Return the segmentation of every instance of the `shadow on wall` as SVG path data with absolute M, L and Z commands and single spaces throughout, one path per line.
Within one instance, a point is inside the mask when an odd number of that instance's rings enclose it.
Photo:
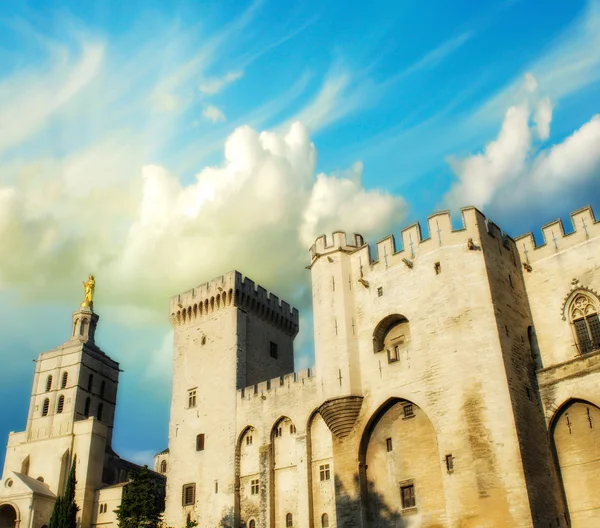
M 405 528 L 407 524 L 398 511 L 391 508 L 385 501 L 382 495 L 376 491 L 374 482 L 367 480 L 366 487 L 366 497 L 364 508 L 361 505 L 361 499 L 360 495 L 352 498 L 340 480 L 336 476 L 335 480 L 337 528 L 358 528 L 364 526 L 371 528 Z M 354 489 L 360 489 L 359 475 L 355 475 L 354 480 L 355 484 Z M 361 519 L 364 515 L 364 525 Z M 398 499 L 400 502 L 400 497 L 398 494 Z

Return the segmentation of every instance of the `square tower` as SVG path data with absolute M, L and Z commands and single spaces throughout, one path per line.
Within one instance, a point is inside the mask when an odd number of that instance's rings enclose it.
M 198 521 L 200 525 L 218 525 L 221 520 L 233 518 L 235 472 L 236 414 L 236 391 L 243 388 L 293 371 L 293 341 L 298 331 L 298 311 L 235 271 L 172 298 L 170 305 L 171 321 L 174 327 L 174 366 L 169 438 L 169 462 L 165 519 L 167 524 L 173 526 L 185 524 L 187 518 Z

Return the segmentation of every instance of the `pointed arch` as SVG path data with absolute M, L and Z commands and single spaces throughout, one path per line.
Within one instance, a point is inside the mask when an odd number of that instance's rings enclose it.
M 383 318 L 376 326 L 373 333 L 373 349 L 374 353 L 381 352 L 386 348 L 384 343 L 387 335 L 394 327 L 401 325 L 406 325 L 406 329 L 408 332 L 408 319 L 403 315 L 395 313 L 396 314 L 391 314 Z
M 585 354 L 600 349 L 600 301 L 595 292 L 589 289 L 580 288 L 576 288 L 566 298 L 563 308 L 563 320 L 568 320 L 571 326 L 576 347 L 580 354 Z
M 48 398 L 46 398 L 43 403 L 42 412 L 42 416 L 47 416 L 49 411 L 50 401 Z
M 50 375 L 47 377 L 46 386 L 46 391 L 44 392 L 50 392 L 52 388 L 53 377 L 54 376 Z
M 60 414 L 63 412 L 64 408 L 64 403 L 65 399 L 64 395 L 60 395 L 59 399 L 58 400 L 56 413 L 59 414 Z
M 64 371 L 62 377 L 61 384 L 61 388 L 63 389 L 67 387 L 68 379 L 68 371 Z

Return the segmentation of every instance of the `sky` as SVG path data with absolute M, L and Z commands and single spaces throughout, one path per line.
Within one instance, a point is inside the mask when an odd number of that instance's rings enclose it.
M 25 427 L 35 357 L 69 339 L 72 315 L 83 298 L 82 282 L 90 272 L 96 275 L 95 311 L 100 315 L 96 343 L 122 366 L 113 448 L 123 457 L 144 464 L 167 445 L 171 374 L 172 333 L 168 320 L 168 298 L 236 268 L 301 310 L 301 329 L 295 343 L 296 369 L 312 366 L 312 322 L 307 250 L 318 235 L 339 229 L 362 234 L 371 243 L 439 210 L 450 209 L 460 228 L 460 207 L 476 205 L 513 237 L 561 217 L 570 231 L 569 213 L 590 203 L 600 216 L 600 0 L 412 1 L 227 0 L 196 2 L 82 2 L 6 0 L 0 3 L 0 315 L 0 438 Z

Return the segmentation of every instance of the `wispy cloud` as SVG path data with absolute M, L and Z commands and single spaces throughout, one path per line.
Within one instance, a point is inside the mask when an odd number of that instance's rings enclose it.
M 203 112 L 203 116 L 207 119 L 213 123 L 217 123 L 217 122 L 226 120 L 225 116 L 220 109 L 213 105 L 208 105 Z
M 220 92 L 224 87 L 233 82 L 239 79 L 243 76 L 243 71 L 236 71 L 234 72 L 229 72 L 224 76 L 220 78 L 214 78 L 206 81 L 199 85 L 198 89 L 201 92 L 208 95 L 213 95 Z

